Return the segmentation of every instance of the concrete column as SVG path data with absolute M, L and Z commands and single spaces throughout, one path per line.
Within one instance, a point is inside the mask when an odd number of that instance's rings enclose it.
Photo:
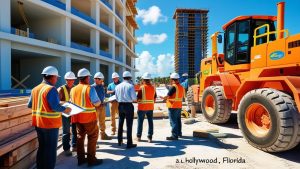
M 111 18 L 111 22 L 112 26 L 111 24 L 112 28 L 111 26 L 113 34 L 115 35 L 116 30 L 115 27 L 115 21 L 116 23 L 115 18 L 113 15 Z
M 0 31 L 10 33 L 11 31 L 11 2 L 10 0 L 1 0 L 0 3 Z
M 6 90 L 11 89 L 11 42 L 9 41 L 4 40 L 0 40 L 0 90 Z
M 127 64 L 126 63 L 126 48 L 123 44 L 121 48 L 122 64 L 123 63 Z
M 91 16 L 94 20 L 95 18 L 96 24 L 98 27 L 100 24 L 100 5 L 99 1 L 91 1 Z
M 91 59 L 90 64 L 90 72 L 92 75 L 93 77 L 95 73 L 100 71 L 100 63 L 99 59 Z
M 65 56 L 62 56 L 60 59 L 58 64 L 60 65 L 57 67 L 59 72 L 59 75 L 62 77 L 58 80 L 60 80 L 60 84 L 58 85 L 61 85 L 65 83 L 64 76 L 66 72 L 71 71 L 71 54 L 69 53 L 65 53 Z M 74 72 L 75 74 L 77 73 L 75 72 Z
M 136 82 L 135 75 L 135 71 L 133 70 L 131 70 L 132 77 L 132 81 L 135 83 Z
M 66 6 L 66 10 L 67 12 L 71 12 L 71 0 L 65 0 Z
M 116 10 L 116 0 L 111 0 L 112 4 L 111 3 L 113 10 L 114 14 Z
M 70 47 L 71 45 L 71 19 L 67 17 L 62 17 L 61 20 L 61 36 L 62 34 L 61 39 L 62 45 L 64 45 Z
M 115 60 L 115 39 L 114 38 L 110 38 L 109 43 L 109 48 L 112 55 L 112 59 Z
M 94 52 L 97 54 L 99 54 L 100 42 L 99 36 L 100 34 L 98 30 L 92 29 L 90 32 L 90 40 L 91 48 L 93 48 Z
M 109 74 L 108 79 L 109 83 L 113 81 L 112 80 L 111 76 L 114 71 L 115 73 L 115 65 L 116 64 L 112 63 L 109 65 L 108 76 Z

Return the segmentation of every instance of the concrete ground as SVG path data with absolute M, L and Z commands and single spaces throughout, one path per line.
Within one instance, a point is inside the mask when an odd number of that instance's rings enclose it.
M 196 123 L 192 124 L 183 124 L 183 135 L 185 136 L 178 141 L 166 141 L 165 137 L 170 135 L 170 128 L 169 119 L 154 119 L 154 130 L 153 143 L 147 143 L 147 119 L 144 123 L 144 130 L 142 138 L 143 142 L 138 142 L 138 147 L 130 150 L 125 149 L 125 146 L 121 147 L 118 146 L 116 136 L 113 140 L 107 141 L 99 141 L 100 148 L 97 149 L 97 158 L 105 159 L 103 164 L 92 168 L 111 169 L 179 169 L 202 168 L 267 168 L 300 168 L 300 146 L 292 150 L 286 152 L 270 154 L 259 150 L 252 147 L 243 139 L 238 127 L 235 114 L 233 114 L 228 124 L 222 125 L 215 125 L 205 122 L 204 118 L 200 114 L 196 119 Z M 76 153 L 71 157 L 65 157 L 61 147 L 58 152 L 57 169 L 82 168 L 88 168 L 86 164 L 81 167 L 77 167 Z M 218 128 L 221 133 L 227 133 L 228 137 L 223 139 L 209 138 L 193 138 L 193 130 L 200 129 L 208 129 L 211 128 Z M 133 135 L 135 139 L 137 128 L 137 121 L 135 118 L 133 129 Z M 110 134 L 110 122 L 107 120 L 107 133 Z M 182 119 L 183 122 L 187 119 Z

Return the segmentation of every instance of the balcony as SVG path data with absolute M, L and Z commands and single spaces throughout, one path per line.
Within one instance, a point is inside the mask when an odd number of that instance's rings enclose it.
M 110 3 L 106 0 L 101 0 L 106 6 L 112 10 L 112 7 Z
M 28 36 L 27 32 L 22 30 L 18 29 L 12 27 L 11 30 L 11 34 L 20 35 L 18 36 L 28 37 Z M 35 35 L 33 33 L 29 33 L 29 38 L 35 38 Z
M 63 3 L 58 0 L 41 0 L 43 1 L 54 6 L 59 8 L 63 10 L 66 10 L 66 4 Z
M 112 58 L 112 54 L 108 52 L 101 50 L 100 51 L 100 55 L 108 58 Z
M 77 49 L 92 53 L 94 53 L 92 48 L 82 45 L 79 44 L 74 42 L 71 42 L 71 47 Z
M 100 27 L 109 32 L 112 33 L 112 29 L 108 26 L 105 24 L 101 22 L 100 23 Z
M 81 18 L 90 22 L 94 24 L 96 24 L 96 21 L 94 19 L 87 15 L 83 13 L 76 9 L 77 8 L 72 7 L 71 9 L 71 13 Z
M 123 36 L 120 34 L 116 32 L 115 35 L 120 39 L 121 39 L 122 42 L 123 40 Z

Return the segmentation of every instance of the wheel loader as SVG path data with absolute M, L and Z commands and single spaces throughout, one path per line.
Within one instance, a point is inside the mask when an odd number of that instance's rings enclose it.
M 192 86 L 188 92 L 190 99 L 201 104 L 202 112 L 208 122 L 216 124 L 221 123 L 227 123 L 232 111 L 237 111 L 238 125 L 243 134 L 244 138 L 253 146 L 267 152 L 279 152 L 291 149 L 298 145 L 300 138 L 300 40 L 300 34 L 290 36 L 287 29 L 284 29 L 284 13 L 285 3 L 280 1 L 277 5 L 277 16 L 239 16 L 230 21 L 223 26 L 224 39 L 219 31 L 211 35 L 212 43 L 212 56 L 201 60 L 200 84 Z M 217 47 L 218 43 L 223 43 L 224 54 L 218 53 Z

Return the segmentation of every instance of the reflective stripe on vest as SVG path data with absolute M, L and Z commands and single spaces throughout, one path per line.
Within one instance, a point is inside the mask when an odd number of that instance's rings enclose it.
M 170 101 L 182 101 L 182 98 L 179 98 L 178 94 L 179 96 L 179 90 L 177 85 L 173 85 L 176 89 L 176 91 L 175 98 L 171 99 L 167 99 Z
M 69 101 L 70 99 L 70 97 L 67 89 L 65 85 L 63 85 L 62 88 L 64 93 L 65 99 L 65 101 Z
M 83 95 L 81 97 L 82 101 L 81 99 L 82 107 L 85 111 L 81 113 L 93 113 L 97 110 L 94 108 L 88 108 L 86 105 L 86 95 L 87 87 L 88 87 L 86 84 L 85 87 L 84 85 L 81 93 Z
M 60 116 L 60 112 L 50 112 L 42 111 L 43 103 L 42 99 L 42 95 L 49 86 L 48 85 L 44 85 L 46 86 L 43 86 L 39 92 L 38 97 L 37 108 L 36 110 L 32 110 L 32 115 L 34 116 L 38 116 L 48 118 L 59 118 Z
M 154 105 L 154 100 L 146 100 L 146 94 L 145 87 L 143 86 L 141 87 L 142 91 L 142 100 L 139 100 L 138 103 L 140 104 L 144 104 L 153 103 Z M 154 99 L 154 96 L 153 97 Z

